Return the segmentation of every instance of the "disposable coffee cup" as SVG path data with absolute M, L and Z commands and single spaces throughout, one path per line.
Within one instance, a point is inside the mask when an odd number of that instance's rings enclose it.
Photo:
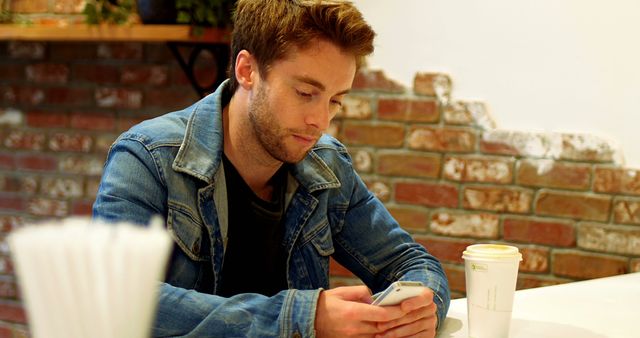
M 509 334 L 514 294 L 517 280 L 518 269 L 522 256 L 516 247 L 512 246 L 496 244 L 475 244 L 467 247 L 462 257 L 465 261 L 465 271 L 468 317 L 469 338 L 507 338 Z

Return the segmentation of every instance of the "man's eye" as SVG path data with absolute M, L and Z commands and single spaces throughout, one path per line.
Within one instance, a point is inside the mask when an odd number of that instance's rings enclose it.
M 338 100 L 331 100 L 331 102 L 333 105 L 337 105 L 338 107 L 342 107 L 343 105 L 344 104 L 340 101 Z
M 304 92 L 299 90 L 296 90 L 297 94 L 302 97 L 309 98 L 313 97 L 311 93 Z

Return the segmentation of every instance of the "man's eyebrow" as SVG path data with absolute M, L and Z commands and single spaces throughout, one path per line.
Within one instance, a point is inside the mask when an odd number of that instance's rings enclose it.
M 310 77 L 306 76 L 294 76 L 295 80 L 306 83 L 317 88 L 322 91 L 326 91 L 326 87 L 320 82 Z M 349 90 L 351 89 L 346 89 L 334 94 L 337 95 L 342 95 L 346 94 L 351 91 Z

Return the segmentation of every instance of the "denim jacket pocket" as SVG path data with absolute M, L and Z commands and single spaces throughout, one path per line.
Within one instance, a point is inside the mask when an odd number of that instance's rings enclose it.
M 201 262 L 211 260 L 207 248 L 202 248 L 203 240 L 203 225 L 194 218 L 189 210 L 176 204 L 169 204 L 167 220 L 167 227 L 175 242 L 186 255 L 192 260 Z
M 323 222 L 318 225 L 313 227 L 313 229 L 306 237 L 307 239 L 310 238 L 309 242 L 314 246 L 320 256 L 324 256 L 324 257 L 332 255 L 335 251 L 333 244 L 331 230 L 328 221 L 324 218 Z

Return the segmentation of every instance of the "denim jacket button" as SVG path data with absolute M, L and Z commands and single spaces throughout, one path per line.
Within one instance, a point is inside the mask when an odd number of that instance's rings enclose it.
M 302 336 L 299 332 L 295 332 L 292 336 L 292 338 L 302 338 Z

